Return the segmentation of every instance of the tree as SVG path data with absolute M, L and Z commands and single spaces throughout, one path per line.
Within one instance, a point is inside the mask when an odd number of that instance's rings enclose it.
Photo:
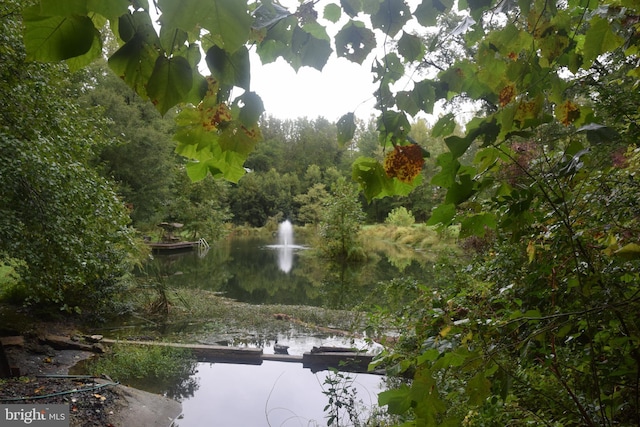
M 70 311 L 85 310 L 97 315 L 102 312 L 116 309 L 117 296 L 125 284 L 124 277 L 132 265 L 134 250 L 133 235 L 125 208 L 112 189 L 112 184 L 100 176 L 91 166 L 97 152 L 112 142 L 107 136 L 107 122 L 101 119 L 98 110 L 82 108 L 75 101 L 79 88 L 71 83 L 65 66 L 27 62 L 20 37 L 19 2 L 8 1 L 0 6 L 3 60 L 0 64 L 0 99 L 2 103 L 0 143 L 0 255 L 18 260 L 16 269 L 21 277 L 17 293 L 24 302 L 45 310 L 52 308 Z
M 358 198 L 358 193 L 354 186 L 343 177 L 339 177 L 332 187 L 332 197 L 326 201 L 324 215 L 320 227 L 320 234 L 323 241 L 323 251 L 328 257 L 346 261 L 357 260 L 362 257 L 361 248 L 357 240 L 359 231 L 364 217 Z
M 135 227 L 154 225 L 165 216 L 165 207 L 171 195 L 170 187 L 178 170 L 175 166 L 179 157 L 173 153 L 174 145 L 170 138 L 174 121 L 169 118 L 163 119 L 154 107 L 147 101 L 143 101 L 135 92 L 108 70 L 106 63 L 99 62 L 87 68 L 85 73 L 78 72 L 84 81 L 90 81 L 91 85 L 84 85 L 80 99 L 81 105 L 97 110 L 102 110 L 103 117 L 109 119 L 109 137 L 120 142 L 106 147 L 99 155 L 104 175 L 118 183 L 118 193 L 128 205 L 131 211 L 130 215 Z

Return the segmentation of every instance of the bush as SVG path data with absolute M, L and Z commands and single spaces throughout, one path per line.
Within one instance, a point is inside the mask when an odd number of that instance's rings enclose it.
M 400 206 L 393 209 L 388 215 L 385 221 L 385 223 L 392 225 L 399 226 L 412 226 L 415 222 L 415 218 L 411 211 L 407 210 L 404 206 Z

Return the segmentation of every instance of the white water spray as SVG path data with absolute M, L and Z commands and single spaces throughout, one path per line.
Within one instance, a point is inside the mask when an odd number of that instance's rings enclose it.
M 293 235 L 293 226 L 289 220 L 285 220 L 285 221 L 279 224 L 278 231 L 278 243 L 283 246 L 291 246 L 294 244 Z

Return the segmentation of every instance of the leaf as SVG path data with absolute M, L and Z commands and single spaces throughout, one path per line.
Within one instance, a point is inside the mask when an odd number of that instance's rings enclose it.
M 398 51 L 405 59 L 405 60 L 410 62 L 417 61 L 422 59 L 425 53 L 425 46 L 423 41 L 417 36 L 404 32 L 398 42 Z
M 422 180 L 421 174 L 409 184 L 387 176 L 383 166 L 376 160 L 372 158 L 362 157 L 357 159 L 352 166 L 352 177 L 354 181 L 358 182 L 365 196 L 369 200 L 394 195 L 408 195 Z
M 363 62 L 376 45 L 374 33 L 370 29 L 366 28 L 362 22 L 350 20 L 335 36 L 336 54 L 340 57 L 344 57 L 359 64 Z
M 410 9 L 403 0 L 383 0 L 377 12 L 371 14 L 371 22 L 374 28 L 380 29 L 387 34 L 392 37 L 396 35 L 400 31 L 411 16 Z
M 400 415 L 406 413 L 412 406 L 411 391 L 406 384 L 402 384 L 399 388 L 390 390 L 383 391 L 378 394 L 378 406 L 388 406 L 388 413 Z
M 635 243 L 631 243 L 624 246 L 618 250 L 614 252 L 614 255 L 618 256 L 622 258 L 630 260 L 635 259 L 640 259 L 640 245 Z
M 354 113 L 347 113 L 340 118 L 337 123 L 337 129 L 338 143 L 342 146 L 349 142 L 353 139 L 356 129 L 355 117 Z
M 437 121 L 432 130 L 431 134 L 433 137 L 446 136 L 452 133 L 455 129 L 456 124 L 455 119 L 455 115 L 452 113 L 448 113 Z
M 360 12 L 363 10 L 363 0 L 340 0 L 340 4 L 342 8 L 346 14 L 353 18 Z
M 451 153 L 443 153 L 436 158 L 436 164 L 442 169 L 431 179 L 431 184 L 445 188 L 452 186 L 455 181 L 456 176 L 461 165 L 459 161 L 455 159 Z
M 263 112 L 265 111 L 263 101 L 257 93 L 253 92 L 246 92 L 239 97 L 236 101 L 241 108 L 240 110 L 239 119 L 245 127 L 253 127 L 258 121 Z
M 456 214 L 456 208 L 454 204 L 441 204 L 436 208 L 432 211 L 430 219 L 425 223 L 430 226 L 450 226 Z
M 160 43 L 148 15 L 141 12 L 136 12 L 132 15 L 128 15 L 120 18 L 121 29 L 125 26 L 121 23 L 135 21 L 136 25 L 131 28 L 135 30 L 132 37 L 109 58 L 109 66 L 117 76 L 122 79 L 142 97 L 147 97 L 146 87 L 154 68 L 159 55 L 158 54 Z M 145 19 L 145 15 L 148 22 L 138 22 Z
M 331 3 L 325 6 L 323 15 L 325 19 L 333 23 L 337 23 L 341 16 L 342 9 L 336 4 Z
M 585 36 L 584 50 L 583 54 L 585 65 L 590 65 L 599 55 L 613 51 L 620 47 L 625 40 L 613 32 L 612 27 L 607 20 L 596 15 L 591 19 L 589 28 Z
M 172 107 L 179 103 L 184 101 L 192 86 L 192 79 L 193 75 L 191 67 L 189 63 L 185 58 L 178 56 L 167 58 L 163 56 L 159 56 L 157 60 L 153 71 L 148 81 L 147 88 L 147 93 L 153 103 L 161 114 L 163 115 Z
M 168 28 L 179 28 L 189 33 L 198 33 L 201 29 L 205 29 L 209 32 L 208 37 L 220 48 L 232 53 L 241 48 L 248 40 L 252 23 L 252 18 L 248 13 L 247 0 L 183 0 L 179 1 L 169 0 L 159 0 L 158 5 L 161 11 L 160 22 Z
M 90 49 L 85 53 L 81 55 L 70 58 L 65 61 L 71 72 L 74 72 L 92 63 L 96 59 L 101 57 L 102 53 L 102 42 L 100 32 L 94 28 L 94 35 Z
M 472 178 L 475 174 L 462 173 L 457 177 L 457 181 L 452 184 L 448 189 L 447 193 L 445 197 L 445 203 L 453 203 L 457 205 L 465 201 L 475 193 L 474 182 Z
M 278 4 L 274 4 L 269 2 L 270 3 L 262 3 L 254 10 L 253 15 L 254 21 L 252 27 L 255 29 L 262 29 L 273 26 L 275 24 L 279 21 L 291 15 L 288 9 Z
M 461 222 L 461 226 L 459 236 L 460 238 L 464 238 L 472 236 L 476 236 L 483 237 L 486 233 L 487 229 L 495 229 L 497 225 L 495 215 L 492 213 L 479 213 L 481 214 L 476 214 L 465 217 Z
M 321 71 L 326 63 L 332 51 L 328 37 L 319 38 L 307 30 L 297 26 L 293 31 L 291 43 L 291 52 L 292 56 L 286 58 L 296 70 L 303 66 L 309 66 Z
M 250 85 L 250 65 L 249 54 L 247 48 L 243 47 L 232 54 L 225 50 L 219 47 L 214 45 L 206 52 L 206 61 L 213 77 L 219 81 L 223 85 L 236 86 L 249 91 Z
M 39 14 L 39 8 L 36 6 L 25 9 L 23 13 L 24 31 L 24 41 L 28 60 L 36 60 L 44 62 L 50 62 L 59 61 L 83 55 L 89 51 L 93 45 L 97 32 L 91 19 L 86 16 L 43 16 Z
M 114 20 L 120 16 L 128 12 L 128 8 L 130 4 L 129 0 L 111 0 L 107 1 L 101 0 L 87 0 L 87 9 L 94 12 L 98 13 L 103 16 L 109 19 Z
M 199 162 L 187 162 L 185 166 L 186 171 L 188 176 L 192 182 L 196 182 L 200 181 L 205 178 L 209 172 L 209 168 L 205 162 Z
M 437 25 L 437 17 L 441 14 L 451 9 L 453 1 L 449 0 L 434 0 L 432 1 L 422 1 L 416 9 L 414 13 L 415 17 L 421 25 L 427 27 Z
M 46 16 L 63 16 L 86 15 L 88 11 L 87 6 L 87 0 L 41 0 L 39 6 L 41 15 Z
M 395 143 L 406 139 L 406 135 L 410 132 L 411 126 L 406 116 L 403 112 L 393 111 L 386 111 L 378 117 L 377 124 L 377 129 L 380 133 L 379 137 L 382 145 L 384 146 L 387 142 L 391 142 Z
M 471 145 L 474 139 L 467 137 L 463 138 L 455 135 L 447 137 L 444 141 L 449 150 L 452 154 L 454 158 L 458 158 L 462 156 L 467 150 Z
M 485 401 L 491 394 L 491 383 L 485 376 L 484 371 L 480 371 L 473 377 L 467 382 L 466 392 L 469 397 L 469 404 L 478 406 L 483 405 Z

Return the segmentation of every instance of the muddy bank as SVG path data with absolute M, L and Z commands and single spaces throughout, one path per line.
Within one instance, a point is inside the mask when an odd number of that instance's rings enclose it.
M 42 334 L 31 333 L 27 335 L 1 337 L 9 365 L 20 376 L 0 381 L 0 403 L 69 404 L 70 425 L 74 427 L 97 426 L 116 426 L 127 427 L 136 425 L 166 427 L 182 412 L 180 403 L 162 396 L 131 388 L 117 383 L 108 378 L 92 378 L 84 376 L 69 376 L 69 369 L 80 361 L 88 358 L 101 351 L 101 347 L 97 344 L 78 339 L 78 334 L 70 334 L 68 330 L 54 329 L 50 327 L 44 328 L 46 333 Z

